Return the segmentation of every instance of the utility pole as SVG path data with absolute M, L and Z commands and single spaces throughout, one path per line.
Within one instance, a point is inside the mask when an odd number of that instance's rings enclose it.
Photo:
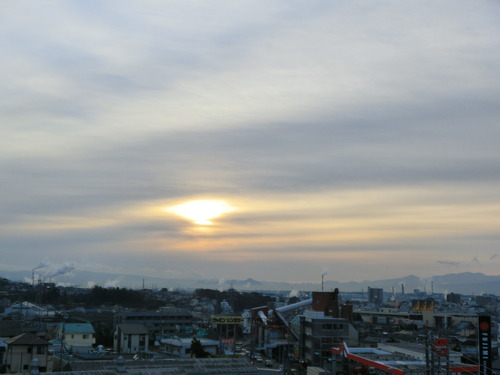
M 429 343 L 430 339 L 429 338 L 429 334 L 427 334 L 427 336 L 425 338 L 425 355 L 426 371 L 426 375 L 430 375 L 430 367 L 429 348 Z
M 430 340 L 430 348 L 431 366 L 431 375 L 435 375 L 435 352 L 433 346 L 433 340 Z
M 449 345 L 447 346 L 446 361 L 446 375 L 451 375 L 450 364 L 450 360 Z

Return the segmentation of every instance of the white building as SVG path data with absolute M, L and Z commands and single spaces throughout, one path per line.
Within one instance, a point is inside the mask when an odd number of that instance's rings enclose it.
M 88 352 L 96 342 L 95 335 L 95 331 L 93 327 L 90 323 L 61 323 L 58 328 L 58 338 L 62 339 L 65 347 L 73 352 Z
M 148 346 L 149 338 L 148 331 L 144 324 L 117 324 L 114 334 L 114 343 L 113 347 L 115 351 L 121 354 L 123 353 L 128 354 L 134 354 L 140 352 L 148 351 Z
M 166 353 L 182 358 L 190 357 L 191 355 L 190 350 L 192 342 L 192 338 L 170 338 L 161 340 L 162 347 Z M 219 341 L 200 338 L 201 339 L 197 339 L 202 343 L 203 349 L 211 355 L 217 355 L 219 346 Z

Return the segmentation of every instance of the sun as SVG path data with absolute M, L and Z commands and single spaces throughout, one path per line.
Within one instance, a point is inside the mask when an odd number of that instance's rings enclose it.
M 212 220 L 226 213 L 232 212 L 236 209 L 224 200 L 193 200 L 181 204 L 166 208 L 165 211 L 172 213 L 185 218 L 199 225 L 212 225 Z

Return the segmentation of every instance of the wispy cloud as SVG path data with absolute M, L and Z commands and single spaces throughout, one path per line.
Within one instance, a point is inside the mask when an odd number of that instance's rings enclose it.
M 437 261 L 437 263 L 443 265 L 447 266 L 458 267 L 460 264 L 460 262 L 448 261 Z

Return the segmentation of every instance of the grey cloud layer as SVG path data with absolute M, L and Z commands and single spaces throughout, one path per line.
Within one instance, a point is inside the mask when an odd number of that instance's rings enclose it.
M 122 239 L 138 240 L 150 237 L 182 238 L 186 223 L 143 218 L 112 222 L 108 227 L 65 228 L 64 232 L 28 230 L 22 224 L 67 217 L 85 220 L 107 220 L 107 213 L 153 201 L 174 201 L 202 195 L 262 197 L 280 199 L 352 190 L 363 191 L 403 188 L 448 189 L 450 194 L 409 198 L 403 202 L 387 202 L 387 213 L 410 205 L 445 205 L 481 203 L 497 209 L 500 168 L 500 129 L 498 125 L 500 88 L 500 4 L 486 1 L 356 3 L 352 2 L 319 3 L 297 2 L 222 2 L 217 4 L 195 1 L 167 5 L 149 0 L 140 6 L 133 1 L 35 4 L 23 1 L 7 6 L 0 23 L 0 43 L 5 56 L 0 62 L 0 125 L 2 129 L 0 148 L 2 249 L 15 262 L 14 250 L 35 256 L 37 247 L 45 254 L 57 254 L 67 247 L 97 253 L 108 245 L 111 253 Z M 285 222 L 293 213 L 299 221 L 327 215 L 324 211 L 235 214 L 231 220 L 241 224 L 270 221 Z M 445 251 L 457 243 L 444 236 L 434 242 L 406 244 L 408 248 Z M 477 243 L 482 250 L 493 244 L 496 233 L 485 233 L 483 238 L 465 234 L 467 247 Z M 405 247 L 405 243 L 372 244 L 375 250 Z M 372 215 L 366 204 L 363 213 L 344 211 L 341 215 Z M 338 250 L 355 248 L 358 244 L 337 246 Z M 441 265 L 456 263 L 442 255 Z M 315 248 L 328 253 L 327 246 Z M 300 245 L 290 253 L 300 253 Z

